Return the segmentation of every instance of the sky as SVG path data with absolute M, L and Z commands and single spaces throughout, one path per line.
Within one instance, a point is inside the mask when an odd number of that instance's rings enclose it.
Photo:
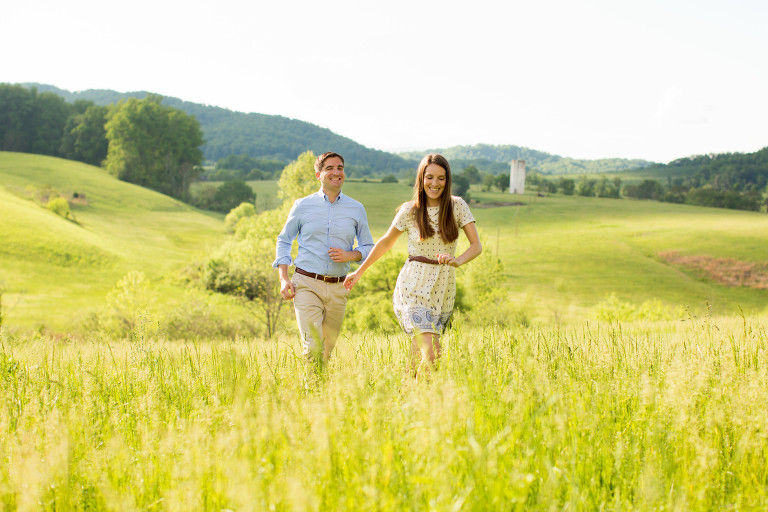
M 768 145 L 768 3 L 764 0 L 426 0 L 272 0 L 264 1 L 134 0 L 120 3 L 101 0 L 32 0 L 5 4 L 0 22 L 0 83 L 46 83 L 66 90 L 109 89 L 121 92 L 146 91 L 237 111 L 279 115 L 316 124 L 369 147 L 387 151 L 418 150 L 477 144 L 515 145 L 572 158 L 638 158 L 662 163 L 697 154 L 756 151 Z

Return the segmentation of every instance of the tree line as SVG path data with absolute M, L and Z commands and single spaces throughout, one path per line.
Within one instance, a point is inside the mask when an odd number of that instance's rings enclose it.
M 574 159 L 514 145 L 500 145 L 477 144 L 470 146 L 455 146 L 448 148 L 425 151 L 429 153 L 436 152 L 442 154 L 450 161 L 452 166 L 463 167 L 474 165 L 484 172 L 495 174 L 508 173 L 511 160 L 525 160 L 528 168 L 534 168 L 539 172 L 546 175 L 567 175 L 596 174 L 642 168 L 652 165 L 652 162 L 636 159 L 607 158 L 594 160 Z M 401 156 L 417 160 L 421 158 L 418 152 L 400 153 Z
M 0 150 L 31 153 L 61 157 L 103 167 L 119 179 L 152 189 L 179 199 L 187 199 L 190 185 L 201 173 L 203 137 L 199 122 L 182 111 L 161 104 L 162 98 L 153 94 L 143 99 L 130 98 L 108 106 L 100 106 L 83 99 L 70 104 L 63 98 L 53 93 L 38 93 L 35 88 L 28 89 L 19 85 L 0 84 Z
M 747 154 L 735 153 L 700 155 L 676 160 L 666 165 L 656 165 L 645 170 L 657 176 L 663 176 L 662 181 L 647 178 L 641 183 L 628 188 L 624 194 L 643 199 L 652 199 L 660 201 L 743 210 L 759 211 L 764 207 L 768 208 L 768 201 L 764 198 L 768 190 L 768 146 L 756 152 Z
M 744 154 L 734 154 L 702 155 L 676 160 L 666 165 L 655 165 L 642 171 L 647 177 L 638 183 L 622 184 L 621 177 L 610 179 L 605 176 L 599 179 L 583 175 L 576 179 L 561 176 L 556 182 L 537 172 L 531 172 L 526 177 L 526 184 L 537 189 L 539 193 L 558 193 L 591 197 L 629 198 L 752 211 L 768 210 L 768 147 L 754 153 Z
M 345 156 L 349 163 L 346 169 L 351 176 L 360 177 L 376 176 L 382 173 L 399 173 L 404 169 L 415 168 L 422 155 L 412 161 L 395 154 L 366 147 L 348 138 L 337 134 L 328 129 L 303 121 L 276 115 L 236 112 L 218 107 L 194 103 L 171 97 L 164 97 L 162 104 L 182 111 L 198 120 L 203 131 L 204 141 L 201 148 L 206 162 L 216 162 L 231 155 L 245 155 L 253 158 L 281 161 L 283 167 L 307 149 L 320 153 L 332 148 Z M 54 93 L 73 103 L 79 100 L 88 100 L 97 105 L 108 105 L 132 98 L 143 99 L 151 94 L 147 92 L 121 93 L 109 90 L 90 90 L 73 93 L 45 84 L 25 84 L 46 92 Z

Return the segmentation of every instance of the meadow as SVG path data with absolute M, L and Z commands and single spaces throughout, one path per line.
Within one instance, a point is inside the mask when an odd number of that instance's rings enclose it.
M 192 343 L 162 341 L 67 343 L 2 335 L 0 342 L 0 454 L 0 502 L 5 510 L 479 510 L 764 510 L 768 504 L 768 441 L 764 406 L 768 397 L 767 318 L 692 318 L 674 322 L 468 330 L 459 324 L 446 336 L 444 358 L 428 380 L 415 383 L 409 373 L 407 340 L 400 336 L 363 335 L 342 340 L 332 360 L 318 376 L 305 367 L 293 340 L 222 340 Z
M 482 264 L 500 263 L 484 281 L 504 302 L 497 305 L 525 312 L 526 322 L 477 322 L 478 311 L 460 314 L 444 339 L 445 352 L 438 368 L 418 383 L 410 376 L 408 340 L 401 333 L 345 332 L 331 360 L 321 372 L 305 367 L 290 319 L 274 339 L 240 335 L 173 338 L 148 311 L 113 291 L 117 282 L 134 271 L 146 274 L 158 311 L 180 305 L 190 317 L 204 316 L 183 301 L 190 291 L 186 270 L 227 239 L 222 216 L 203 212 L 153 192 L 117 181 L 95 167 L 53 158 L 0 152 L 0 496 L 2 510 L 714 510 L 764 510 L 768 505 L 768 438 L 764 410 L 768 395 L 768 289 L 765 285 L 768 215 L 652 202 L 473 191 L 473 210 L 485 248 Z M 348 180 L 344 191 L 366 205 L 374 239 L 386 231 L 397 205 L 411 197 L 411 186 Z M 133 308 L 138 320 L 128 339 L 112 338 L 86 328 L 82 312 L 104 306 Z M 73 223 L 38 205 L 33 196 L 49 187 L 72 199 Z M 275 182 L 252 182 L 258 198 L 275 198 Z M 224 308 L 215 322 L 240 322 L 241 314 Z M 459 280 L 472 273 L 472 264 L 459 270 Z

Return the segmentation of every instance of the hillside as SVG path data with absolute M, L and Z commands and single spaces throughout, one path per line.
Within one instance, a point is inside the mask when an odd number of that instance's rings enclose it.
M 475 265 L 483 265 L 483 257 L 500 258 L 505 270 L 492 280 L 504 292 L 508 301 L 539 322 L 579 322 L 595 318 L 593 308 L 615 294 L 618 300 L 637 306 L 654 300 L 669 311 L 688 308 L 693 315 L 701 315 L 710 306 L 713 314 L 737 314 L 740 308 L 748 312 L 768 312 L 768 261 L 765 256 L 768 245 L 768 214 L 645 201 L 556 195 L 538 197 L 535 192 L 521 196 L 472 188 L 472 209 L 484 246 L 484 253 Z M 378 239 L 389 227 L 397 205 L 410 199 L 412 190 L 408 183 L 381 183 L 350 181 L 344 185 L 345 192 L 365 204 L 374 240 Z M 274 194 L 275 182 L 250 182 L 259 196 Z M 406 253 L 405 241 L 402 236 L 394 252 Z M 459 280 L 471 268 L 458 269 Z
M 368 148 L 352 140 L 310 123 L 275 115 L 237 112 L 222 108 L 194 103 L 171 97 L 164 97 L 163 104 L 176 108 L 196 117 L 204 133 L 205 143 L 202 147 L 206 160 L 215 161 L 232 154 L 245 154 L 255 157 L 263 157 L 281 160 L 287 164 L 304 151 L 311 150 L 317 154 L 330 150 L 343 154 L 349 163 L 348 168 L 352 176 L 364 176 L 374 173 L 388 172 L 393 173 L 414 167 L 417 163 L 390 153 Z M 88 100 L 98 105 L 108 105 L 130 97 L 143 98 L 151 93 L 144 91 L 124 93 L 108 90 L 89 90 L 77 92 L 66 91 L 50 85 L 38 84 L 22 84 L 27 87 L 36 87 L 39 92 L 53 92 L 63 97 L 69 102 Z
M 201 124 L 205 140 L 203 150 L 206 160 L 215 161 L 230 155 L 245 154 L 253 157 L 272 158 L 288 163 L 308 149 L 318 154 L 331 149 L 345 155 L 351 177 L 361 177 L 391 173 L 397 174 L 404 170 L 415 168 L 424 154 L 432 152 L 442 153 L 449 159 L 456 170 L 473 164 L 482 171 L 496 174 L 508 172 L 511 159 L 525 159 L 528 167 L 544 174 L 591 174 L 642 168 L 653 164 L 644 160 L 612 159 L 586 160 L 568 158 L 518 146 L 478 144 L 395 154 L 368 148 L 352 140 L 310 123 L 281 116 L 238 112 L 222 108 L 194 103 L 171 97 L 164 97 L 163 103 L 195 116 Z M 125 93 L 107 90 L 66 91 L 51 85 L 28 83 L 24 87 L 35 87 L 38 91 L 58 94 L 68 101 L 87 100 L 99 105 L 108 105 L 129 97 L 143 98 L 151 93 L 144 91 Z
M 547 175 L 593 174 L 643 168 L 654 164 L 644 160 L 615 158 L 611 159 L 585 160 L 568 158 L 514 145 L 499 145 L 478 144 L 470 146 L 456 146 L 439 149 L 431 149 L 424 152 L 440 153 L 447 157 L 455 169 L 462 169 L 468 165 L 472 164 L 482 171 L 495 173 L 509 172 L 510 161 L 514 159 L 525 160 L 527 168 Z M 422 153 L 416 152 L 405 152 L 400 154 L 403 158 L 419 160 Z
M 219 217 L 201 212 L 161 194 L 117 180 L 101 169 L 77 162 L 36 155 L 0 152 L 0 252 L 0 283 L 4 290 L 2 305 L 5 324 L 29 327 L 43 325 L 59 328 L 69 325 L 75 316 L 88 308 L 102 304 L 107 293 L 130 270 L 140 270 L 157 283 L 160 290 L 170 293 L 165 279 L 173 272 L 189 264 L 195 256 L 206 252 L 224 238 L 223 223 Z M 68 221 L 37 204 L 31 197 L 52 188 L 69 199 L 76 222 Z

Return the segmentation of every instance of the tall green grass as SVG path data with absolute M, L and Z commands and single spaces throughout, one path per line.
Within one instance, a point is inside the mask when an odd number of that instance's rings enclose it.
M 5 510 L 714 510 L 761 510 L 768 506 L 768 447 L 764 405 L 768 399 L 767 319 L 763 317 L 703 317 L 674 322 L 554 325 L 547 327 L 466 330 L 461 324 L 444 338 L 444 358 L 428 382 L 412 382 L 407 365 L 408 345 L 404 337 L 365 336 L 341 340 L 333 359 L 318 378 L 308 380 L 297 342 L 244 339 L 186 345 L 149 338 L 132 343 L 97 341 L 75 343 L 1 335 L 0 349 L 0 502 Z

